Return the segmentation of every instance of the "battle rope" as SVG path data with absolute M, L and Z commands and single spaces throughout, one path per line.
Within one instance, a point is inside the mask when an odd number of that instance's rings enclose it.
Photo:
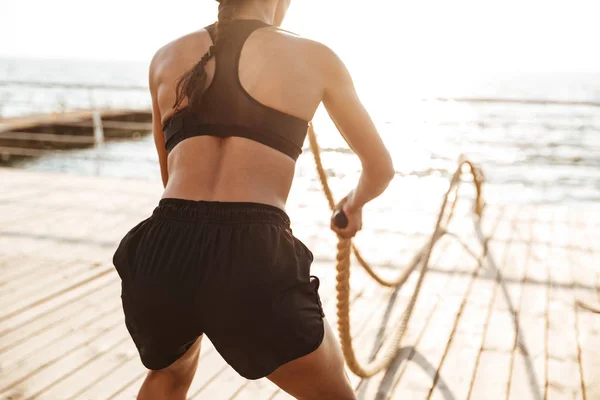
M 596 304 L 588 302 L 585 301 L 580 299 L 581 300 L 577 300 L 577 304 L 578 306 L 594 313 L 599 313 L 600 315 L 600 304 Z
M 337 305 L 338 329 L 342 350 L 348 366 L 353 373 L 364 378 L 372 376 L 388 367 L 396 354 L 412 313 L 424 279 L 430 257 L 434 247 L 441 237 L 448 233 L 446 229 L 453 217 L 462 175 L 467 167 L 472 176 L 476 191 L 476 197 L 473 211 L 480 220 L 482 216 L 484 205 L 482 194 L 482 186 L 484 179 L 480 169 L 471 162 L 461 158 L 459 165 L 450 182 L 450 186 L 444 196 L 434 231 L 429 240 L 410 262 L 408 267 L 394 280 L 387 280 L 377 274 L 373 268 L 364 260 L 357 249 L 350 240 L 339 238 L 337 249 Z M 365 365 L 359 362 L 353 349 L 350 325 L 350 257 L 352 250 L 361 265 L 372 278 L 382 285 L 389 287 L 398 287 L 404 284 L 412 272 L 420 265 L 422 266 L 415 289 L 387 347 L 381 356 Z M 309 141 L 323 189 L 331 210 L 335 211 L 335 203 L 320 156 L 320 150 L 312 124 L 308 131 Z M 483 240 L 484 249 L 488 244 Z

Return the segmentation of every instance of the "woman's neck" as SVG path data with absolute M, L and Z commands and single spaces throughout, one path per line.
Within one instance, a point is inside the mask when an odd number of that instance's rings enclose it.
M 233 19 L 236 20 L 259 20 L 264 22 L 270 25 L 273 25 L 275 17 L 275 10 L 271 10 L 270 7 L 265 7 L 265 3 L 261 2 L 259 6 L 256 2 L 250 2 L 239 8 Z

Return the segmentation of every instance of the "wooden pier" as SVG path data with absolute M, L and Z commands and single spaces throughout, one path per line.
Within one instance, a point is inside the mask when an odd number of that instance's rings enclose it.
M 385 372 L 365 381 L 350 375 L 360 399 L 516 399 L 600 399 L 600 316 L 575 306 L 576 299 L 599 301 L 600 217 L 595 206 L 488 206 L 483 229 L 492 237 L 489 246 L 492 262 L 480 263 L 448 235 L 436 249 L 400 352 L 392 366 Z M 159 181 L 83 177 L 0 168 L 0 351 L 0 399 L 134 399 L 145 373 L 123 321 L 120 299 L 120 281 L 110 261 L 120 237 L 155 208 L 162 190 Z M 354 344 L 363 361 L 373 356 L 386 339 L 408 300 L 416 280 L 414 276 L 398 291 L 381 288 L 354 265 L 352 272 L 352 300 L 351 313 Z M 291 398 L 266 380 L 246 381 L 229 368 L 205 337 L 198 371 L 189 394 L 192 399 L 287 399 Z M 315 249 L 316 260 L 312 271 L 322 279 L 321 293 L 328 321 L 335 327 L 334 236 L 303 205 L 291 203 L 288 208 L 295 234 Z M 379 267 L 382 273 L 396 274 L 417 249 L 420 238 L 408 238 L 399 245 L 393 233 L 375 235 L 365 231 L 362 238 L 376 237 L 368 247 L 398 250 L 396 264 Z M 480 251 L 469 220 L 465 218 L 454 229 L 476 253 Z M 434 227 L 431 217 L 423 216 L 424 231 Z M 364 255 L 369 259 L 374 252 L 364 248 Z M 327 215 L 325 203 L 317 215 Z
M 0 119 L 0 160 L 6 161 L 16 157 L 33 157 L 42 156 L 53 152 L 101 145 L 106 140 L 113 140 L 137 138 L 150 133 L 152 129 L 151 118 L 151 112 L 147 110 L 122 110 L 108 109 L 106 110 L 87 110 L 73 111 L 53 114 L 33 115 L 4 119 Z

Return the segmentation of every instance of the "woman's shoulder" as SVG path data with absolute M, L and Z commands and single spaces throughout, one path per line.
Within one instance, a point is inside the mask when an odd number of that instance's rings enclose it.
M 163 45 L 157 49 L 151 59 L 150 66 L 150 72 L 161 68 L 159 67 L 168 62 L 184 63 L 189 62 L 188 58 L 194 60 L 198 58 L 198 52 L 210 45 L 210 36 L 205 28 L 201 29 L 176 38 Z
M 338 60 L 338 56 L 330 47 L 323 43 L 315 40 L 304 37 L 299 34 L 274 26 L 263 29 L 263 33 L 271 38 L 275 41 L 279 41 L 282 48 L 286 49 L 297 58 L 301 57 L 306 60 L 310 60 L 314 63 L 325 64 L 329 64 Z
M 206 28 L 202 28 L 202 29 L 180 36 L 163 45 L 155 51 L 153 58 L 160 58 L 173 53 L 179 53 L 180 51 L 190 47 L 196 47 L 210 40 L 210 36 Z

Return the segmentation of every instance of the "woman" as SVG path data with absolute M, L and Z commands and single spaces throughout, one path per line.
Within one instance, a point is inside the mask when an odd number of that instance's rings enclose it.
M 290 0 L 220 0 L 218 23 L 178 39 L 159 50 L 151 62 L 149 78 L 153 104 L 154 133 L 165 191 L 153 215 L 133 228 L 122 240 L 112 260 L 122 279 L 122 298 L 126 325 L 149 372 L 139 392 L 139 399 L 184 399 L 196 371 L 202 336 L 205 332 L 224 359 L 241 375 L 251 380 L 266 377 L 293 396 L 302 399 L 354 399 L 354 394 L 345 373 L 343 359 L 334 334 L 325 321 L 318 293 L 319 279 L 310 276 L 311 251 L 293 236 L 284 209 L 309 122 L 322 101 L 345 139 L 359 157 L 364 168 L 357 187 L 340 204 L 349 221 L 346 228 L 331 227 L 341 237 L 352 238 L 361 227 L 362 206 L 383 192 L 394 175 L 392 161 L 366 111 L 359 101 L 346 68 L 331 50 L 323 45 L 278 29 L 288 8 Z

